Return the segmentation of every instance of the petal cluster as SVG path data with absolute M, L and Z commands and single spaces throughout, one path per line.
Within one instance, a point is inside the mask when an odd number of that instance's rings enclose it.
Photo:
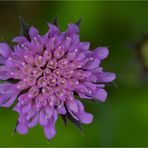
M 63 115 L 69 113 L 74 120 L 87 124 L 91 123 L 93 118 L 92 114 L 85 112 L 84 107 L 80 100 L 85 99 L 105 101 L 107 93 L 104 89 L 106 83 L 111 82 L 115 79 L 115 73 L 103 72 L 103 69 L 100 65 L 101 61 L 107 57 L 109 53 L 107 47 L 99 47 L 91 51 L 89 42 L 80 42 L 79 35 L 79 27 L 74 24 L 69 24 L 68 29 L 64 32 L 60 32 L 58 27 L 52 24 L 48 24 L 50 30 L 44 35 L 40 35 L 38 30 L 34 27 L 30 27 L 28 33 L 29 39 L 24 36 L 19 36 L 14 38 L 15 45 L 12 47 L 5 43 L 0 43 L 0 80 L 4 80 L 0 85 L 0 106 L 5 107 L 10 107 L 17 98 L 17 103 L 13 109 L 19 113 L 18 123 L 15 129 L 21 134 L 26 134 L 29 128 L 31 128 L 39 124 L 43 127 L 46 138 L 50 139 L 56 134 L 55 123 L 58 117 L 58 114 Z M 76 99 L 78 95 L 80 99 Z

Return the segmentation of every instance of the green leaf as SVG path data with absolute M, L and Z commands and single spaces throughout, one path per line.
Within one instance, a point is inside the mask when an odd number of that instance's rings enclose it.
M 8 79 L 7 82 L 15 84 L 19 82 L 21 80 L 13 79 Z
M 56 27 L 58 25 L 57 16 L 55 16 L 53 20 L 53 21 L 52 25 L 53 23 Z
M 82 18 L 80 18 L 75 24 L 80 27 L 80 24 L 82 20 Z
M 61 115 L 62 119 L 63 122 L 66 127 L 67 125 L 67 119 L 65 115 Z
M 20 28 L 20 34 L 24 36 L 30 41 L 31 40 L 29 34 L 29 26 L 24 20 L 21 16 L 19 16 Z
M 84 133 L 81 122 L 76 120 L 76 118 L 75 120 L 69 112 L 66 106 L 65 107 L 67 111 L 66 116 L 69 121 L 74 124 L 77 129 L 82 133 Z
M 18 124 L 18 119 L 17 121 L 14 128 L 13 133 L 16 133 L 16 128 Z

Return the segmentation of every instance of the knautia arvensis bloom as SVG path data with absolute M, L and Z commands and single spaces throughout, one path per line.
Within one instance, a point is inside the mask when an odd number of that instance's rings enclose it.
M 93 118 L 92 114 L 85 112 L 83 104 L 80 100 L 85 99 L 103 101 L 107 98 L 107 93 L 104 89 L 106 83 L 111 82 L 115 79 L 115 73 L 103 72 L 103 69 L 100 65 L 101 61 L 107 57 L 109 53 L 107 47 L 99 47 L 91 51 L 89 50 L 90 46 L 90 42 L 80 42 L 79 35 L 79 26 L 75 24 L 69 24 L 68 29 L 64 32 L 60 32 L 58 27 L 53 24 L 48 24 L 49 30 L 44 36 L 40 35 L 38 30 L 34 27 L 25 28 L 26 34 L 14 38 L 15 45 L 11 48 L 7 43 L 1 42 L 0 45 L 0 80 L 3 80 L 0 86 L 0 107 L 10 107 L 17 98 L 17 103 L 14 108 L 14 111 L 18 112 L 19 116 L 15 130 L 21 134 L 27 134 L 29 128 L 31 128 L 39 124 L 43 127 L 46 138 L 49 139 L 56 135 L 55 124 L 59 114 L 63 117 L 64 121 L 68 118 L 77 125 L 79 123 L 88 124 L 92 122 Z

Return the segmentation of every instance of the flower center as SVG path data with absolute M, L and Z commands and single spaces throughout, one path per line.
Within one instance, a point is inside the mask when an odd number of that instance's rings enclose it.
M 77 68 L 79 69 L 80 68 L 80 64 L 78 63 L 74 63 L 69 61 L 69 59 L 65 58 L 67 56 L 64 56 L 65 52 L 61 47 L 59 47 L 53 52 L 54 51 L 45 50 L 43 54 L 41 55 L 37 55 L 33 56 L 32 54 L 25 55 L 24 58 L 24 62 L 22 63 L 21 72 L 22 72 L 24 76 L 23 81 L 20 81 L 17 87 L 20 89 L 25 89 L 31 87 L 29 91 L 29 95 L 28 96 L 32 98 L 42 94 L 42 95 L 46 96 L 48 96 L 44 98 L 50 100 L 50 105 L 55 103 L 53 102 L 58 102 L 55 100 L 60 98 L 64 99 L 66 95 L 65 92 L 69 92 L 72 90 L 67 86 L 71 86 L 73 87 L 79 84 L 79 81 L 85 78 L 86 75 L 84 70 L 77 70 Z M 73 99 L 73 95 L 69 93 L 69 96 L 67 96 L 69 99 Z M 64 89 L 65 91 L 62 90 Z

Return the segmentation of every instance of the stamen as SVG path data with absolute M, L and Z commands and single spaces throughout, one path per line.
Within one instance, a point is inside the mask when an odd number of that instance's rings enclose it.
M 22 81 L 18 82 L 16 86 L 18 89 L 22 89 L 22 90 L 26 88 L 27 86 L 26 82 L 25 81 Z
M 34 68 L 30 65 L 26 64 L 22 67 L 24 68 L 22 69 L 25 74 L 29 74 L 32 73 L 33 69 Z
M 44 53 L 43 58 L 47 61 L 51 60 L 52 56 L 51 52 L 46 50 Z
M 54 75 L 59 77 L 60 75 L 61 77 L 61 70 L 58 68 L 54 70 L 53 73 Z
M 57 104 L 58 108 L 61 108 L 63 105 L 63 101 L 61 100 L 57 100 Z
M 76 79 L 70 79 L 70 82 L 72 86 L 80 84 L 78 83 L 80 82 Z
M 37 82 L 39 87 L 42 87 L 47 85 L 46 80 L 44 77 L 42 77 L 37 81 L 39 82 Z
M 29 75 L 28 77 L 23 80 L 25 81 L 30 85 L 32 86 L 36 84 L 36 79 L 33 75 Z
M 47 78 L 51 76 L 52 74 L 50 69 L 46 68 L 43 72 L 44 77 L 48 77 Z
M 66 37 L 66 40 L 70 40 L 71 38 L 70 37 Z
M 54 58 L 59 59 L 64 55 L 64 50 L 63 48 L 62 50 L 60 45 L 54 52 Z
M 55 69 L 57 66 L 57 61 L 54 59 L 53 59 L 49 61 L 47 65 L 48 68 Z
M 36 67 L 33 71 L 33 75 L 37 78 L 41 76 L 42 74 L 42 69 L 38 67 Z
M 31 87 L 29 91 L 28 97 L 31 97 L 29 98 L 34 97 L 35 97 L 39 94 L 39 90 L 38 87 L 34 86 L 35 87 Z
M 57 85 L 64 87 L 62 86 L 66 86 L 66 79 L 62 78 L 59 78 L 57 83 L 59 84 Z
M 34 57 L 31 55 L 25 55 L 24 58 L 26 63 L 31 64 L 29 65 L 34 65 L 35 64 Z
M 36 56 L 35 58 L 35 62 L 36 66 L 42 67 L 45 66 L 46 62 L 44 58 L 41 56 Z
M 88 58 L 92 61 L 95 59 L 91 57 L 92 58 Z
M 64 70 L 62 74 L 63 76 L 63 77 L 67 78 L 71 78 L 74 72 L 75 71 L 71 70 L 67 69 L 68 70 Z
M 22 62 L 22 66 L 26 65 L 25 62 Z
M 86 77 L 86 73 L 82 70 L 77 70 L 75 71 L 73 76 L 78 79 L 82 80 L 83 79 Z
M 38 104 L 35 106 L 38 108 L 41 106 Z
M 56 78 L 54 77 L 50 77 L 48 80 L 48 84 L 51 86 L 55 86 L 56 84 Z
M 68 65 L 68 60 L 67 59 L 63 59 L 58 62 L 58 66 L 62 69 L 67 67 Z
M 52 87 L 46 86 L 45 85 L 42 89 L 42 93 L 45 95 L 52 95 L 53 93 L 53 91 Z
M 60 87 L 56 87 L 55 90 L 55 94 L 59 97 L 60 97 L 64 96 L 64 92 Z
M 37 37 L 32 38 L 35 40 L 37 40 Z
M 10 61 L 13 59 L 10 57 L 7 59 Z
M 92 92 L 90 89 L 88 92 L 91 96 Z
M 9 73 L 13 76 L 14 74 L 14 72 Z
M 71 100 L 75 99 L 73 97 L 69 97 L 70 101 Z
M 53 106 L 56 100 L 56 99 L 55 95 L 50 95 L 48 101 L 51 107 L 52 106 Z
M 23 49 L 25 45 L 23 44 L 21 44 L 21 46 Z
M 78 52 L 78 49 L 75 49 L 74 52 Z

